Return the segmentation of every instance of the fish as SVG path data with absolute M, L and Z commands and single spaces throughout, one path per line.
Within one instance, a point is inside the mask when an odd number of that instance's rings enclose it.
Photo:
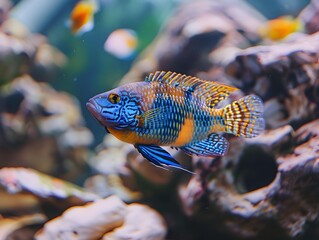
M 281 17 L 274 19 L 268 21 L 265 25 L 260 28 L 260 33 L 262 37 L 275 41 L 282 40 L 292 33 L 298 32 L 302 31 L 303 27 L 303 25 L 300 19 L 298 18 L 294 18 L 291 16 L 281 16 Z
M 77 3 L 72 10 L 68 24 L 70 27 L 72 33 L 76 35 L 80 35 L 86 32 L 91 31 L 94 27 L 94 15 L 98 10 L 98 5 L 96 0 L 82 0 Z
M 187 154 L 209 157 L 224 156 L 229 148 L 229 141 L 220 133 L 227 133 L 247 138 L 251 138 L 260 134 L 265 129 L 265 122 L 263 116 L 263 102 L 257 95 L 248 95 L 221 108 L 219 103 L 227 98 L 229 94 L 239 89 L 216 82 L 205 81 L 198 78 L 169 71 L 158 71 L 148 75 L 144 81 L 129 83 L 90 98 L 86 105 L 87 109 L 100 124 L 104 127 L 106 131 L 122 141 L 132 144 L 140 152 L 142 156 L 155 165 L 166 169 L 175 168 L 190 172 L 172 157 L 162 146 L 168 146 L 180 149 Z
M 107 38 L 104 44 L 104 50 L 109 53 L 120 59 L 129 59 L 133 56 L 136 51 L 138 44 L 138 40 L 137 35 L 135 31 L 131 29 L 118 29 L 114 31 L 107 37 Z

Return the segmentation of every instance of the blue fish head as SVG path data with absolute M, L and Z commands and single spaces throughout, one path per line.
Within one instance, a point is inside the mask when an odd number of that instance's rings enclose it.
M 138 123 L 137 116 L 140 115 L 140 107 L 139 100 L 137 96 L 132 96 L 132 93 L 123 90 L 115 89 L 98 95 L 97 95 L 90 99 L 89 100 L 86 105 L 91 114 L 105 127 L 111 127 L 117 129 L 125 129 L 131 127 L 136 127 Z

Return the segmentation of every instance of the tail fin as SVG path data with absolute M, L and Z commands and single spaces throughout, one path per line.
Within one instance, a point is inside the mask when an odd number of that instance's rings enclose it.
M 223 110 L 223 117 L 225 120 L 225 128 L 226 132 L 239 136 L 250 138 L 254 137 L 260 134 L 264 130 L 265 126 L 265 122 L 263 118 L 263 105 L 262 100 L 258 97 L 254 95 L 250 95 L 245 97 L 226 106 Z

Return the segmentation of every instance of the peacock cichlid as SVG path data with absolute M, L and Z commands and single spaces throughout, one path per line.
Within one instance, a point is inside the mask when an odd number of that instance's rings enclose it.
M 150 74 L 143 82 L 130 83 L 93 97 L 87 102 L 87 108 L 91 113 L 105 128 L 109 132 L 122 141 L 133 144 L 144 157 L 157 166 L 178 168 L 187 171 L 166 151 L 159 146 L 170 146 L 178 148 L 190 155 L 195 154 L 201 156 L 224 156 L 229 146 L 227 139 L 217 133 L 222 132 L 249 138 L 257 136 L 265 127 L 263 116 L 263 104 L 260 98 L 254 95 L 250 95 L 233 102 L 223 108 L 216 108 L 218 103 L 227 98 L 229 94 L 239 89 L 215 82 L 204 81 L 197 78 L 171 72 L 159 71 L 154 74 Z

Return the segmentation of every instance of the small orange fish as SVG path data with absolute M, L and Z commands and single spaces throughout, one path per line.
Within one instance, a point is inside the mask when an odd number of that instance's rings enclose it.
M 78 35 L 89 31 L 93 29 L 94 25 L 94 13 L 96 13 L 98 9 L 97 4 L 94 0 L 85 0 L 78 2 L 73 9 L 71 13 L 70 20 L 70 27 L 73 34 Z
M 224 99 L 232 92 L 236 92 L 237 88 L 214 82 L 203 81 L 197 78 L 170 72 L 159 71 L 154 74 L 150 74 L 143 82 L 130 83 L 98 95 L 90 99 L 87 104 L 87 108 L 96 119 L 112 134 L 120 140 L 133 144 L 144 157 L 154 164 L 161 167 L 168 166 L 185 170 L 171 155 L 159 146 L 170 146 L 178 148 L 190 155 L 211 156 L 223 156 L 227 151 L 229 145 L 228 140 L 216 132 L 224 132 L 248 138 L 257 136 L 264 129 L 263 108 L 262 100 L 258 96 L 250 95 L 238 100 L 222 108 L 216 108 L 217 104 Z
M 130 57 L 134 54 L 138 44 L 138 41 L 136 32 L 130 29 L 117 29 L 110 34 L 106 40 L 104 44 L 104 47 L 105 51 L 106 51 L 120 59 L 126 59 Z
M 299 19 L 291 17 L 292 16 L 281 16 L 281 17 L 274 19 L 268 21 L 260 30 L 260 34 L 265 38 L 272 39 L 270 40 L 276 41 L 281 40 L 288 36 L 289 34 L 302 31 L 302 23 Z

